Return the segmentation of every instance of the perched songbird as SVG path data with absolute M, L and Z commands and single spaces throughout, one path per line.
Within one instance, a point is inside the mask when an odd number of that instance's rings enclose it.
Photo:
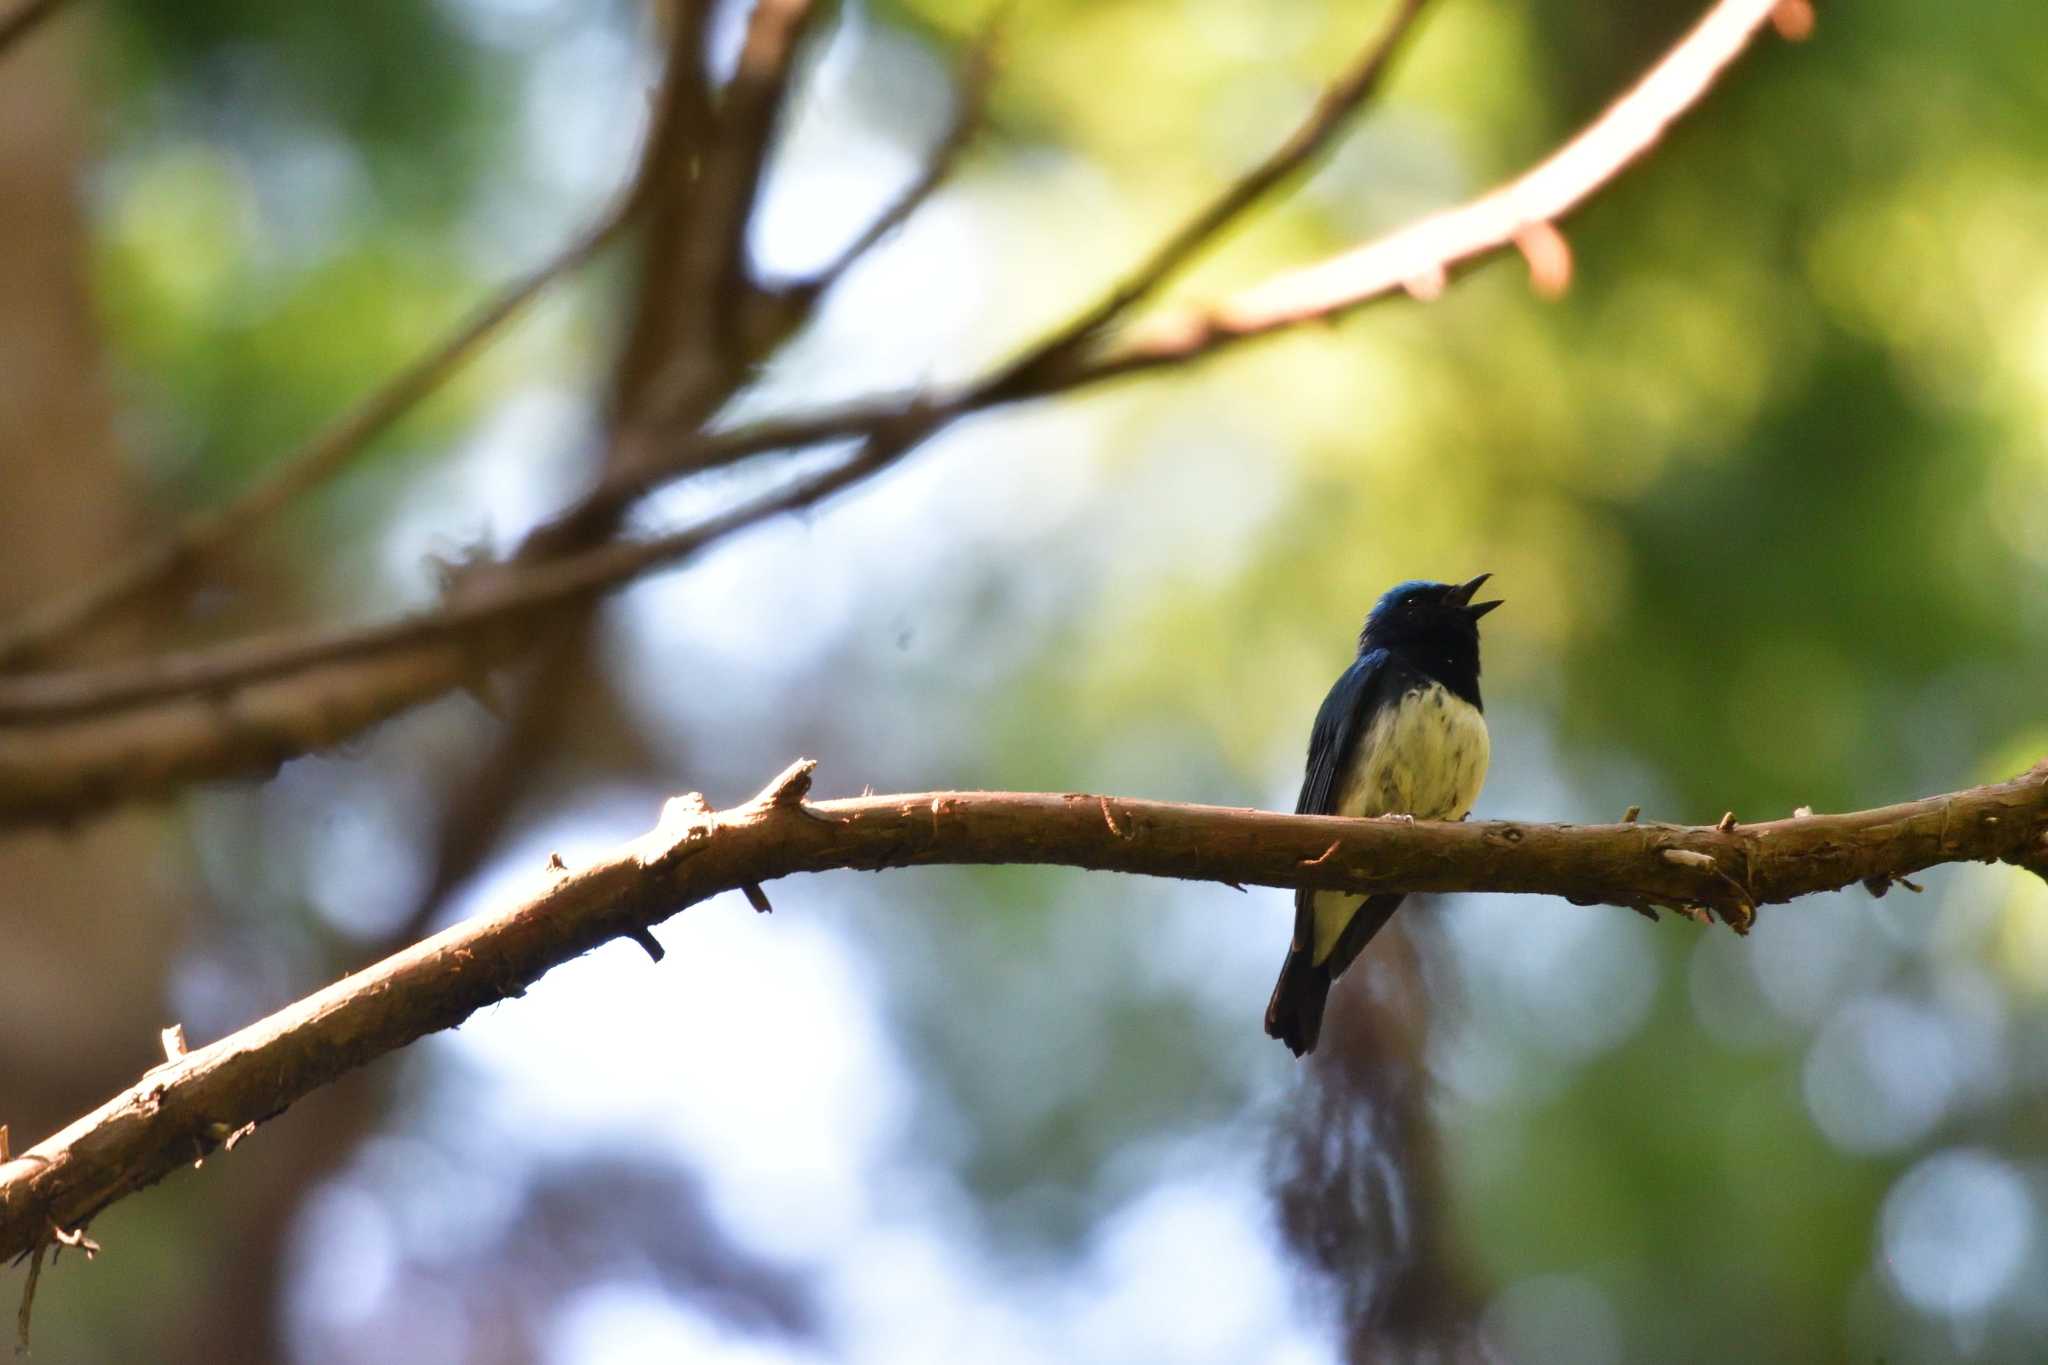
M 1490 753 L 1480 694 L 1478 619 L 1502 603 L 1471 601 L 1488 573 L 1460 585 L 1412 581 L 1391 588 L 1372 609 L 1361 632 L 1357 658 L 1331 688 L 1314 722 L 1297 813 L 1457 820 L 1466 817 L 1483 784 Z M 1291 946 L 1267 1010 L 1265 1030 L 1300 1056 L 1315 1049 L 1329 987 L 1387 921 L 1403 898 L 1397 894 L 1361 895 L 1304 889 L 1296 893 L 1296 916 Z

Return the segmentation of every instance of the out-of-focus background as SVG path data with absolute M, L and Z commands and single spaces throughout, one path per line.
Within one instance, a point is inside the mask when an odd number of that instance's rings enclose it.
M 442 701 L 275 778 L 0 843 L 0 1117 L 31 1142 L 133 1080 L 173 1019 L 204 1043 L 380 954 L 422 909 L 438 924 L 519 893 L 542 864 L 642 832 L 674 790 L 740 799 L 797 754 L 819 758 L 821 791 L 1047 787 L 1288 808 L 1310 719 L 1375 594 L 1397 578 L 1497 575 L 1485 651 L 1496 766 L 1478 814 L 1536 819 L 1768 817 L 1879 804 L 2007 775 L 2048 753 L 2048 7 L 1872 1 L 1824 8 L 1810 43 L 1765 42 L 1652 157 L 1568 226 L 1579 268 L 1562 302 L 1539 302 L 1511 260 L 1448 290 L 1114 391 L 984 417 L 810 517 L 774 523 L 619 596 L 601 613 L 599 668 L 474 874 L 432 897 L 438 824 L 495 738 L 476 698 Z M 1411 906 L 1338 996 L 1324 1060 L 1300 1066 L 1258 1027 L 1291 916 L 1286 894 L 1026 869 L 831 875 L 777 885 L 772 919 L 719 899 L 664 926 L 665 963 L 620 944 L 298 1106 L 236 1150 L 102 1215 L 103 1256 L 46 1272 L 36 1302 L 37 1356 L 64 1361 L 862 1362 L 1401 1359 L 1431 1348 L 1527 1362 L 2035 1361 L 2048 1334 L 2048 887 L 2011 870 L 1967 867 L 1877 900 L 1859 890 L 1769 911 L 1750 938 L 1547 900 L 1476 896 Z M 82 0 L 0 62 L 0 606 L 29 602 L 235 489 L 600 211 L 633 166 L 661 44 L 638 0 L 383 0 L 365 5 Z M 1288 128 L 1380 15 L 1343 0 L 1126 0 L 1016 5 L 987 129 L 948 188 L 850 278 L 744 399 L 751 412 L 963 374 L 1070 311 Z M 430 600 L 438 560 L 510 543 L 588 478 L 633 272 L 616 254 L 574 278 L 341 480 L 238 553 L 188 610 L 114 644 L 159 647 L 284 618 L 366 619 Z M 1513 174 L 1593 113 L 1696 17 L 1696 4 L 1442 1 L 1378 106 L 1322 170 L 1180 287 L 1194 298 L 1338 248 Z M 807 48 L 752 249 L 790 276 L 826 260 L 914 171 L 950 116 L 949 73 L 981 5 L 849 1 Z M 733 59 L 742 7 L 713 24 L 714 65 Z M 650 528 L 690 515 L 699 491 L 643 512 Z

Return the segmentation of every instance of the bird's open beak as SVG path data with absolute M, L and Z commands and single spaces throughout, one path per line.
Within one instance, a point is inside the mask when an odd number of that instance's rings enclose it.
M 1501 605 L 1501 599 L 1475 603 L 1471 600 L 1481 586 L 1491 577 L 1491 573 L 1483 573 L 1456 587 L 1447 596 L 1452 603 L 1465 607 L 1469 615 L 1475 620 Z

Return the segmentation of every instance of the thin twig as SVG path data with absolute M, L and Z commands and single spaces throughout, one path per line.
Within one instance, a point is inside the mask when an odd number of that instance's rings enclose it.
M 647 930 L 696 902 L 796 873 L 934 865 L 1040 864 L 1220 882 L 1372 892 L 1497 892 L 1559 895 L 1586 903 L 1730 907 L 1725 865 L 1745 868 L 1744 904 L 1775 904 L 1876 876 L 1904 876 L 1944 862 L 2025 857 L 2048 828 L 2048 761 L 2010 781 L 1882 809 L 1740 826 L 1601 825 L 1355 820 L 1117 798 L 1113 824 L 1101 797 L 1070 793 L 933 792 L 808 802 L 809 765 L 794 765 L 746 805 L 710 813 L 686 797 L 669 802 L 656 829 L 588 867 L 556 876 L 532 900 L 463 922 L 184 1058 L 174 1073 L 129 1088 L 0 1171 L 0 1259 L 41 1246 L 52 1227 L 80 1228 L 109 1204 L 215 1149 L 224 1135 L 269 1118 L 317 1087 L 495 1002 L 516 996 L 551 968 L 620 937 L 643 944 Z
M 303 494 L 334 476 L 389 427 L 445 382 L 467 360 L 554 281 L 580 267 L 616 238 L 630 218 L 624 205 L 481 306 L 454 331 L 394 375 L 366 399 L 225 505 L 202 513 L 88 581 L 31 608 L 0 630 L 0 669 L 11 667 L 80 631 L 244 535 Z
M 1421 280 L 1441 280 L 1458 267 L 1517 245 L 1517 236 L 1530 226 L 1555 225 L 1655 145 L 1672 123 L 1692 107 L 1770 20 L 1779 0 L 1721 0 L 1633 87 L 1586 128 L 1528 172 L 1471 202 L 1421 219 L 1388 236 L 1244 291 L 1221 305 L 1162 323 L 1155 340 L 1137 343 L 1126 353 L 1124 369 L 1183 354 L 1195 334 L 1205 349 L 1313 320 L 1325 320 Z
M 1000 17 L 1005 11 L 999 11 L 969 47 L 955 83 L 954 110 L 949 126 L 926 158 L 921 173 L 832 261 L 797 287 L 814 296 L 828 292 L 855 265 L 904 224 L 948 178 L 982 126 L 997 62 L 1000 34 Z
M 1402 0 L 1387 23 L 1352 66 L 1327 87 L 1306 119 L 1259 164 L 1239 177 L 1155 248 L 1148 258 L 1093 305 L 1032 346 L 981 387 L 992 401 L 1035 392 L 1041 374 L 1076 356 L 1106 328 L 1161 288 L 1178 270 L 1211 244 L 1248 211 L 1327 148 L 1379 87 L 1403 41 L 1418 20 L 1428 0 Z

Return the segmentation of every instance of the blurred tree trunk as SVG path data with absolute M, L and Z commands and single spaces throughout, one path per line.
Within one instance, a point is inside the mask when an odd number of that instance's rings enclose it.
M 75 179 L 82 154 L 78 98 L 60 24 L 8 52 L 0 72 L 0 291 L 0 569 L 0 612 L 8 613 L 79 579 L 119 549 L 136 522 L 135 500 L 119 456 L 86 278 L 86 239 Z M 0 844 L 0 1095 L 18 1147 L 77 1115 L 158 1059 L 163 969 L 182 936 L 173 879 L 163 868 L 163 821 L 158 814 L 130 811 L 74 831 L 12 832 Z
M 0 58 L 0 373 L 0 615 L 83 578 L 127 545 L 144 519 L 136 484 L 120 456 L 104 349 L 93 307 L 79 177 L 86 151 L 73 24 L 59 20 Z M 132 810 L 70 830 L 12 832 L 0 838 L 0 1108 L 18 1150 L 84 1113 L 162 1059 L 160 1029 L 174 1021 L 165 986 L 204 905 L 184 871 L 175 830 L 160 810 Z M 35 1307 L 40 1339 L 70 1342 L 55 1358 L 78 1360 L 78 1345 L 92 1340 L 133 1360 L 217 1362 L 278 1359 L 275 1316 L 282 1238 L 307 1186 L 351 1148 L 369 1113 L 369 1086 L 344 1086 L 237 1151 L 232 1172 L 199 1178 L 194 1197 L 112 1210 L 93 1230 L 107 1256 L 93 1267 L 68 1257 L 42 1277 Z M 79 655 L 102 656 L 139 643 L 134 629 L 98 635 Z M 60 1330 L 70 1318 L 98 1320 L 99 1330 Z

